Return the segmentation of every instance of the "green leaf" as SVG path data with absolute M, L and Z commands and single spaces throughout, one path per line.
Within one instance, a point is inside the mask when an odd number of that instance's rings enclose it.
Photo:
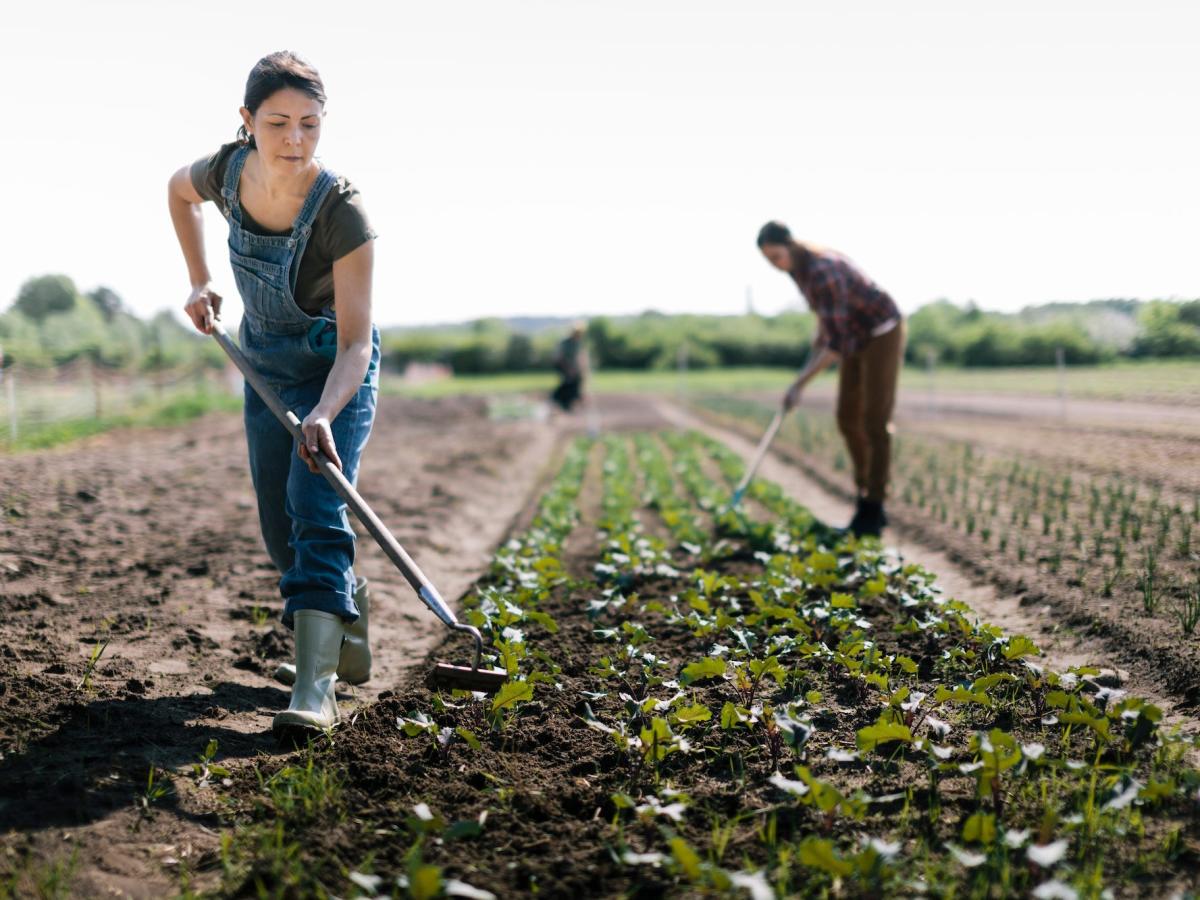
M 1008 681 L 1009 682 L 1018 680 L 1013 675 L 1006 673 L 997 673 L 980 677 L 974 681 L 970 689 L 974 692 L 987 692 L 1000 683 Z
M 1175 781 L 1169 778 L 1164 781 L 1159 781 L 1152 778 L 1149 782 L 1139 793 L 1139 798 L 1145 801 L 1153 803 L 1168 799 L 1172 796 L 1176 788 Z
M 749 719 L 749 710 L 737 706 L 730 701 L 726 701 L 722 708 L 720 720 L 720 727 L 724 730 L 729 730 L 736 727 Z
M 799 859 L 803 865 L 820 870 L 834 876 L 847 876 L 854 870 L 851 863 L 838 857 L 834 851 L 833 846 L 829 841 L 810 836 L 801 843 L 799 850 Z
M 411 872 L 409 880 L 409 895 L 416 900 L 432 900 L 441 894 L 443 887 L 441 869 L 433 865 L 421 865 Z
M 531 700 L 533 695 L 532 685 L 525 681 L 510 681 L 505 683 L 492 702 L 491 708 L 493 712 L 514 705 L 519 702 Z
M 887 580 L 885 575 L 881 574 L 876 577 L 865 582 L 863 586 L 863 593 L 870 597 L 881 596 L 886 592 L 887 584 Z
M 481 744 L 476 735 L 470 730 L 464 727 L 460 726 L 455 728 L 455 732 L 468 744 L 471 749 L 477 751 L 481 749 Z
M 777 684 L 781 684 L 786 677 L 786 673 L 775 656 L 770 656 L 763 660 L 750 660 L 748 665 L 755 681 L 761 680 L 764 676 L 769 675 L 775 680 Z
M 680 709 L 671 716 L 674 724 L 684 726 L 710 720 L 713 714 L 709 708 L 701 704 L 697 704 Z
M 557 557 L 549 556 L 544 556 L 535 561 L 531 567 L 540 574 L 558 574 L 562 573 L 563 569 L 562 563 Z
M 689 881 L 693 883 L 700 882 L 702 875 L 702 866 L 700 857 L 683 838 L 675 837 L 669 840 L 669 846 L 674 859 Z
M 856 735 L 856 742 L 859 749 L 864 752 L 872 751 L 882 744 L 897 742 L 911 743 L 913 739 L 910 729 L 906 726 L 895 722 L 887 723 L 882 722 L 871 726 L 867 726 L 859 730 Z
M 1091 729 L 1098 735 L 1105 738 L 1109 738 L 1109 720 L 1101 716 L 1090 716 L 1083 712 L 1063 712 L 1059 717 L 1060 724 L 1067 725 L 1082 725 Z
M 836 570 L 837 564 L 837 559 L 834 554 L 826 552 L 815 552 L 809 556 L 807 563 L 808 567 L 818 572 L 827 572 Z
M 475 819 L 459 820 L 452 824 L 447 830 L 444 835 L 445 839 L 452 840 L 476 836 L 482 833 L 482 827 L 479 821 Z
M 543 626 L 549 632 L 553 634 L 558 632 L 559 628 L 555 620 L 546 613 L 538 611 L 525 611 L 526 618 Z
M 611 796 L 615 806 L 620 809 L 633 809 L 636 805 L 636 801 L 630 796 L 623 792 L 615 792 Z
M 934 700 L 937 705 L 948 702 L 965 703 L 972 703 L 987 707 L 993 706 L 991 699 L 986 694 L 973 692 L 964 688 L 957 687 L 952 690 L 948 689 L 944 686 L 939 686 L 935 694 Z
M 831 607 L 835 609 L 853 609 L 857 607 L 857 603 L 854 597 L 845 593 L 833 593 L 831 596 Z
M 969 817 L 964 826 L 962 835 L 964 841 L 985 844 L 992 844 L 996 837 L 995 815 L 976 812 Z
M 681 681 L 685 686 L 701 681 L 722 676 L 726 670 L 726 664 L 724 660 L 710 657 L 690 664 L 683 668 Z
M 1040 649 L 1028 638 L 1022 635 L 1016 635 L 1009 640 L 1003 651 L 1003 656 L 1008 660 L 1014 660 L 1021 659 L 1027 656 L 1033 656 L 1040 655 Z
M 882 692 L 888 691 L 889 687 L 889 680 L 887 675 L 879 673 L 870 673 L 865 676 L 865 682 L 873 685 Z

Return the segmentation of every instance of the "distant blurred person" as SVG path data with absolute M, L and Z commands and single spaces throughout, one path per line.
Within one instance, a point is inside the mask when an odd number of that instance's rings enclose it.
M 560 341 L 555 352 L 554 365 L 560 376 L 560 382 L 551 395 L 551 400 L 565 412 L 570 412 L 583 397 L 583 385 L 588 369 L 588 358 L 585 340 L 585 325 L 581 322 L 575 322 L 567 337 Z
M 793 278 L 817 319 L 818 328 L 809 359 L 781 400 L 785 413 L 797 407 L 806 384 L 832 364 L 839 364 L 836 418 L 852 461 L 857 492 L 856 511 L 847 529 L 857 536 L 879 536 L 887 523 L 884 507 L 889 480 L 892 426 L 891 421 L 905 338 L 905 323 L 893 299 L 841 254 L 794 239 L 787 225 L 774 220 L 761 227 L 756 245 L 771 264 Z

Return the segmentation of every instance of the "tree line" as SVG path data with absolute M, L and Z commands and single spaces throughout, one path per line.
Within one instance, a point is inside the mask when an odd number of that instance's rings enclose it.
M 1069 365 L 1098 364 L 1122 358 L 1200 357 L 1200 302 L 1105 300 L 1081 304 L 1045 304 L 1010 314 L 983 311 L 972 304 L 959 305 L 943 300 L 927 304 L 908 317 L 907 363 L 972 367 L 1054 365 L 1060 348 Z M 646 313 L 632 317 L 591 319 L 586 328 L 593 366 L 620 369 L 664 369 L 686 364 L 690 369 L 729 366 L 802 366 L 814 335 L 813 316 L 796 310 L 778 315 L 705 316 Z M 566 323 L 532 332 L 514 329 L 502 319 L 486 319 L 460 326 L 390 330 L 384 334 L 384 354 L 391 367 L 402 367 L 411 361 L 444 363 L 459 373 L 480 374 L 551 369 L 556 346 L 568 327 Z
M 908 317 L 907 361 L 971 367 L 1053 365 L 1060 347 L 1068 364 L 1097 364 L 1121 358 L 1200 357 L 1200 302 L 1104 300 L 1081 304 L 1058 303 L 1029 307 L 1017 313 L 999 313 L 941 300 L 925 305 Z M 126 369 L 168 368 L 199 362 L 219 367 L 225 363 L 220 350 L 166 310 L 145 321 L 130 312 L 118 294 L 103 286 L 82 294 L 66 275 L 45 275 L 25 281 L 9 309 L 0 315 L 0 344 L 6 364 L 53 367 L 84 357 L 101 366 Z M 814 321 L 808 312 L 792 311 L 773 316 L 749 314 L 733 316 L 671 315 L 650 311 L 637 316 L 592 318 L 587 325 L 587 341 L 593 366 L 616 369 L 665 369 L 684 364 L 690 368 L 803 365 L 813 337 Z M 552 369 L 556 346 L 570 325 L 566 320 L 533 323 L 484 318 L 457 326 L 385 329 L 383 336 L 384 363 L 398 369 L 412 362 L 441 363 L 464 375 Z
M 45 275 L 24 282 L 10 308 L 0 315 L 0 349 L 4 366 L 16 364 L 33 368 L 47 368 L 85 360 L 103 368 L 127 370 L 156 370 L 198 364 L 220 367 L 224 364 L 223 353 L 213 342 L 201 340 L 165 309 L 146 321 L 133 314 L 115 291 L 103 286 L 81 293 L 71 279 L 63 275 Z

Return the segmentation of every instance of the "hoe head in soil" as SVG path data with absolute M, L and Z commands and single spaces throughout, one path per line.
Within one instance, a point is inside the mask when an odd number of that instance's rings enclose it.
M 508 679 L 506 670 L 481 667 L 482 637 L 479 631 L 472 626 L 464 623 L 455 623 L 451 628 L 469 633 L 475 642 L 472 666 L 459 666 L 441 662 L 436 664 L 429 677 L 432 686 L 490 693 L 498 692 Z

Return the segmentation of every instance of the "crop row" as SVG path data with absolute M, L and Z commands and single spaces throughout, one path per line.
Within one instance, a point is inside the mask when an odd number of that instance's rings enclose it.
M 469 613 L 512 678 L 494 699 L 460 693 L 404 715 L 397 724 L 413 741 L 438 736 L 436 756 L 451 772 L 476 754 L 521 752 L 550 765 L 537 743 L 520 744 L 523 723 L 538 720 L 542 729 L 578 724 L 572 754 L 599 802 L 590 861 L 604 860 L 606 877 L 644 885 L 769 896 L 930 892 L 982 896 L 1031 892 L 1040 897 L 1100 896 L 1106 886 L 1131 893 L 1187 872 L 1199 778 L 1183 761 L 1190 744 L 1160 730 L 1158 708 L 1099 681 L 1093 668 L 1054 673 L 1038 665 L 1034 642 L 979 622 L 965 605 L 941 595 L 930 572 L 821 527 L 773 484 L 757 483 L 750 517 L 722 507 L 741 464 L 727 449 L 698 435 L 614 436 L 574 448 L 531 530 L 505 547 Z M 579 508 L 580 481 L 600 470 L 601 494 L 594 514 Z M 655 536 L 643 520 L 659 515 L 669 537 Z M 590 547 L 594 557 L 575 561 L 567 547 Z
M 1034 565 L 1051 577 L 1104 598 L 1120 594 L 1134 597 L 1145 614 L 1174 617 L 1187 635 L 1200 623 L 1200 579 L 1197 575 L 1200 552 L 1200 497 L 1165 496 L 1161 486 L 1118 475 L 1093 476 L 1001 452 L 982 451 L 970 442 L 906 434 L 894 441 L 892 496 L 932 519 L 948 526 L 986 550 L 1019 563 Z M 842 441 L 829 418 L 799 414 L 792 417 L 782 431 L 782 440 L 792 442 L 828 471 L 847 468 Z M 701 409 L 755 425 L 764 425 L 772 413 L 770 406 L 747 399 L 711 396 L 696 400 Z

